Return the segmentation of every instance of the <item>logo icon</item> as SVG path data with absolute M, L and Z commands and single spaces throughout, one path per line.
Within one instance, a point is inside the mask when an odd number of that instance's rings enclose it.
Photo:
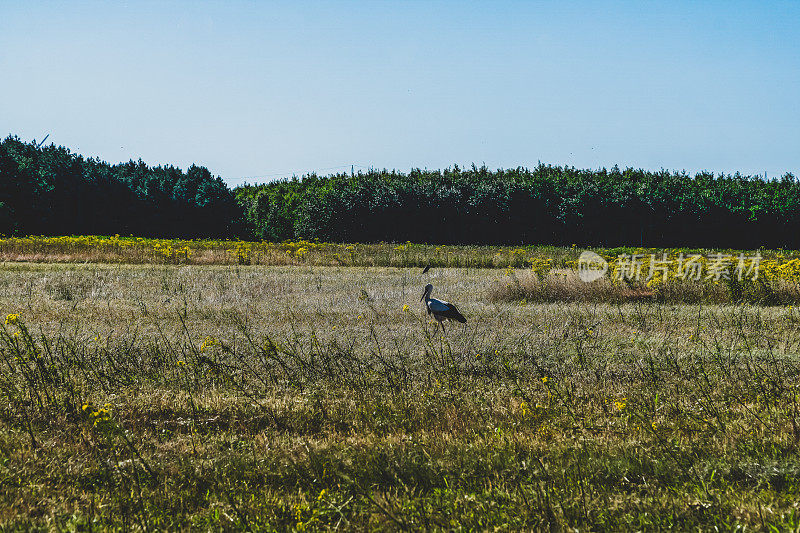
M 578 262 L 578 274 L 581 280 L 588 283 L 598 280 L 604 276 L 608 269 L 608 263 L 603 257 L 592 251 L 585 251 L 581 253 Z

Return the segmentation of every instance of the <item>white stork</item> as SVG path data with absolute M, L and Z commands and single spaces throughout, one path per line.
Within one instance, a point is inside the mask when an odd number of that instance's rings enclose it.
M 430 297 L 433 289 L 432 284 L 427 284 L 421 299 L 425 301 L 428 314 L 433 314 L 435 319 L 438 321 L 442 328 L 443 332 L 446 332 L 443 323 L 444 319 L 454 320 L 462 323 L 466 323 L 466 318 L 457 310 L 456 306 L 448 302 Z

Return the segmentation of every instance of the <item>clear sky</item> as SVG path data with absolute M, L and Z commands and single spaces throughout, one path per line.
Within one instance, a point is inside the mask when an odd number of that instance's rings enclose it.
M 404 170 L 484 163 L 491 168 L 535 165 L 539 162 L 593 168 L 613 166 L 677 170 L 800 175 L 800 2 L 671 1 L 657 2 L 196 2 L 44 2 L 0 0 L 0 135 L 16 134 L 27 141 L 50 133 L 50 141 L 113 163 L 140 158 L 149 164 L 204 165 L 233 185 L 314 170 L 324 173 L 352 164 Z

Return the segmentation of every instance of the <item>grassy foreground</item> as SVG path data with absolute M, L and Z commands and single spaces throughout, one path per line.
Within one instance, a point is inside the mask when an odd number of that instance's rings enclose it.
M 6 322 L 0 329 L 0 526 L 4 530 L 59 529 L 241 529 L 264 530 L 369 529 L 552 529 L 611 530 L 776 528 L 795 531 L 799 526 L 800 475 L 798 392 L 800 311 L 790 307 L 670 305 L 643 302 L 618 304 L 491 302 L 491 286 L 502 273 L 475 269 L 435 269 L 423 277 L 417 269 L 312 267 L 6 264 L 0 272 L 0 306 Z M 424 314 L 418 297 L 428 281 L 438 294 L 457 303 L 470 322 L 437 333 Z

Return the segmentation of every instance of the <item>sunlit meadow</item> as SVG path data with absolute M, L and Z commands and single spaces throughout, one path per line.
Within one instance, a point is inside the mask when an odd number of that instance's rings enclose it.
M 670 277 L 628 282 L 607 277 L 587 285 L 570 273 L 580 248 L 443 247 L 408 244 L 359 245 L 146 240 L 131 238 L 64 237 L 2 240 L 0 250 L 6 260 L 0 273 L 0 527 L 7 529 L 242 529 L 265 530 L 374 529 L 576 529 L 587 530 L 798 528 L 800 420 L 798 405 L 800 311 L 794 307 L 796 255 L 764 250 L 760 278 L 739 285 L 712 279 L 681 285 Z M 425 283 L 434 284 L 434 295 L 457 303 L 469 322 L 448 324 L 445 335 L 432 324 L 419 300 Z M 611 259 L 628 250 L 600 251 Z M 435 265 L 426 275 L 419 266 Z

